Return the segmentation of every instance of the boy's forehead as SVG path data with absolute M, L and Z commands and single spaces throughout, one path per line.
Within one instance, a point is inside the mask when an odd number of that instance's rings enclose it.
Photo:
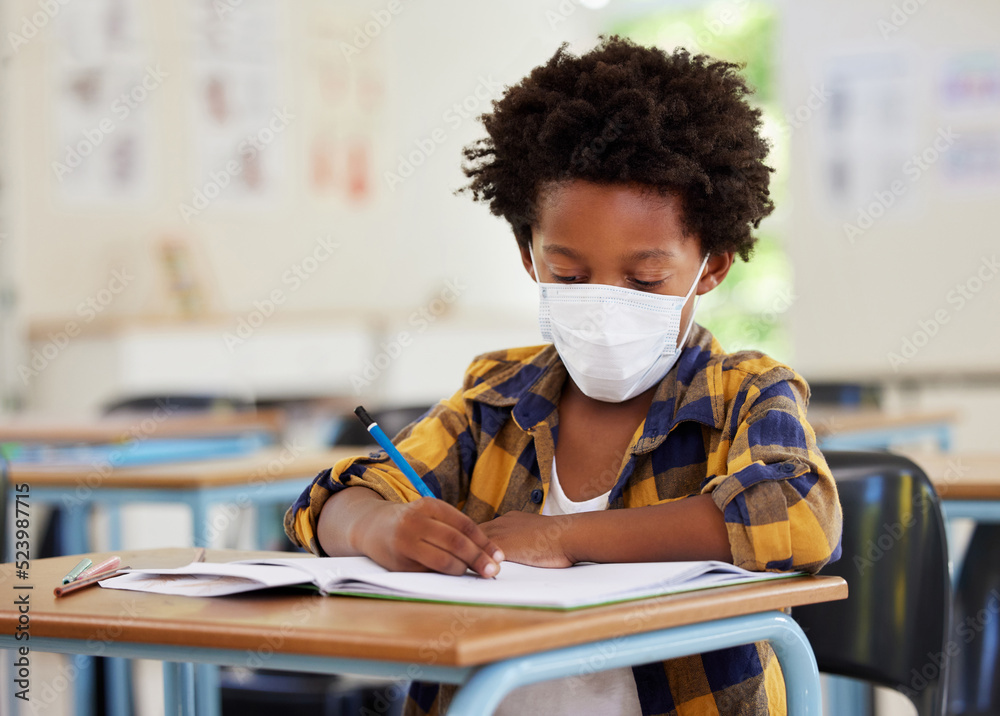
M 633 184 L 604 184 L 582 181 L 573 181 L 548 190 L 538 208 L 538 227 L 543 238 L 542 250 L 548 255 L 561 254 L 571 256 L 600 244 L 613 244 L 620 253 L 635 259 L 677 260 L 699 252 L 699 242 L 685 230 L 681 202 L 676 195 L 658 193 L 654 188 Z

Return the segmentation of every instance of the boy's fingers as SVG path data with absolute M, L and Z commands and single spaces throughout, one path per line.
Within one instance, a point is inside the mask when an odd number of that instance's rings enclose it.
M 430 521 L 427 527 L 420 536 L 421 541 L 459 560 L 462 566 L 460 573 L 464 572 L 466 567 L 470 567 L 479 574 L 486 577 L 493 577 L 499 570 L 499 564 L 480 547 L 461 531 L 442 521 Z M 442 569 L 435 564 L 427 564 L 431 568 L 449 573 L 455 573 L 449 564 L 447 569 Z
M 453 527 L 465 536 L 482 551 L 486 558 L 499 564 L 505 559 L 502 550 L 485 534 L 480 525 L 476 524 L 473 520 L 453 506 L 440 500 L 434 500 L 440 519 Z

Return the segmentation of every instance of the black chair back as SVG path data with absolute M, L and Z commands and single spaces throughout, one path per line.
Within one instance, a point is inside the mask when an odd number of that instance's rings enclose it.
M 949 693 L 949 713 L 953 716 L 986 716 L 1000 713 L 1000 524 L 983 522 L 977 525 L 967 549 L 957 586 L 953 634 L 953 640 L 958 646 L 952 665 Z
M 920 716 L 939 716 L 944 713 L 950 643 L 951 588 L 945 530 L 939 498 L 921 468 L 910 460 L 890 453 L 829 451 L 824 452 L 837 483 L 844 514 L 842 559 L 824 568 L 823 574 L 843 577 L 850 586 L 847 600 L 794 608 L 793 616 L 803 628 L 814 649 L 820 671 L 860 679 L 899 690 L 914 703 Z
M 387 408 L 370 412 L 371 416 L 387 436 L 392 439 L 404 428 L 421 417 L 429 410 L 430 405 Z M 342 427 L 333 440 L 334 445 L 345 446 L 378 445 L 358 418 L 352 412 L 345 414 Z

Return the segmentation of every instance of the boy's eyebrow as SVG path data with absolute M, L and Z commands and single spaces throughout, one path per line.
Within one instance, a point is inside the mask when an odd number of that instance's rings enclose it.
M 651 248 L 649 249 L 643 249 L 628 253 L 625 257 L 626 261 L 636 262 L 651 259 L 664 259 L 669 260 L 677 258 L 677 254 L 675 251 L 657 248 Z M 543 248 L 543 252 L 548 253 L 565 255 L 570 258 L 580 258 L 579 253 L 573 249 L 569 247 L 557 244 L 546 243 Z
M 651 259 L 664 259 L 669 260 L 674 259 L 678 256 L 675 251 L 657 248 L 651 248 L 634 251 L 626 255 L 627 261 L 636 262 Z
M 546 253 L 559 254 L 564 255 L 570 258 L 580 258 L 579 253 L 569 247 L 557 244 L 545 243 L 543 247 L 543 252 Z

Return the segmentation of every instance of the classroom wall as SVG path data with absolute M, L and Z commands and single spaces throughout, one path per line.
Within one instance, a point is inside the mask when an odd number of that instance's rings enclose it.
M 794 264 L 797 298 L 788 313 L 798 368 L 814 378 L 904 380 L 963 373 L 995 378 L 1000 370 L 1000 332 L 995 331 L 1000 300 L 1000 269 L 995 214 L 1000 196 L 1000 5 L 984 0 L 961 0 L 945 3 L 846 1 L 837 3 L 801 2 L 784 5 L 781 60 L 794 181 L 788 248 Z
M 31 340 L 18 355 L 30 374 L 12 376 L 30 408 L 86 411 L 116 396 L 140 391 L 215 390 L 260 397 L 349 394 L 384 402 L 428 402 L 452 391 L 471 356 L 497 347 L 538 342 L 534 289 L 523 273 L 507 226 L 455 190 L 463 184 L 460 149 L 482 133 L 472 115 L 484 109 L 497 84 L 516 81 L 566 39 L 586 49 L 611 19 L 684 3 L 613 2 L 597 11 L 578 3 L 519 0 L 496 6 L 448 0 L 390 11 L 388 2 L 244 2 L 219 20 L 265 42 L 267 52 L 215 61 L 205 51 L 196 10 L 211 4 L 133 2 L 118 63 L 143 76 L 148 65 L 167 74 L 136 111 L 120 121 L 109 103 L 82 117 L 64 111 L 75 59 L 64 50 L 77 13 L 115 6 L 111 0 L 71 2 L 8 59 L 9 105 L 6 266 L 12 266 L 18 297 L 16 329 Z M 941 88 L 949 77 L 996 76 L 997 8 L 986 0 L 965 0 L 895 13 L 899 3 L 854 1 L 782 3 L 779 68 L 792 150 L 787 242 L 795 273 L 795 298 L 788 311 L 796 367 L 812 380 L 907 380 L 957 371 L 997 376 L 995 317 L 998 281 L 984 280 L 974 298 L 958 308 L 951 290 L 976 278 L 997 245 L 990 218 L 998 193 L 989 145 L 999 129 L 995 96 L 984 92 L 971 103 L 946 98 Z M 177 207 L 209 184 L 226 136 L 205 128 L 205 77 L 220 65 L 233 78 L 263 62 L 274 81 L 259 92 L 234 95 L 264 113 L 286 109 L 294 118 L 266 148 L 271 192 L 225 195 L 187 222 Z M 72 183 L 100 161 L 59 180 L 52 168 L 68 141 L 106 115 L 116 120 L 116 132 L 145 138 L 140 187 L 101 198 Z M 823 92 L 839 84 L 867 112 L 897 116 L 869 133 L 856 121 L 839 133 L 829 130 L 835 104 Z M 901 162 L 953 125 L 978 145 L 953 144 L 913 183 Z M 844 234 L 873 195 L 902 175 L 906 190 L 860 236 Z M 38 8 L 34 0 L 11 0 L 0 8 L 7 25 L 21 32 Z M 228 339 L 260 313 L 276 289 L 285 301 L 243 342 Z M 830 177 L 853 167 L 872 179 L 834 197 Z M 295 288 L 285 280 L 325 243 L 336 245 Z M 347 63 L 341 43 L 363 43 L 366 24 L 388 12 L 389 19 Z M 116 269 L 133 278 L 97 312 L 85 307 L 113 288 Z M 316 186 L 316 146 L 330 150 L 327 184 Z M 408 157 L 422 163 L 400 182 L 387 181 L 386 172 L 401 173 Z M 979 173 L 963 171 L 958 158 L 984 156 Z M 181 247 L 172 271 L 163 251 L 168 240 Z M 260 9 L 272 8 L 274 22 L 252 24 Z M 360 173 L 350 151 L 365 147 Z M 464 101 L 472 108 L 463 119 L 453 108 Z M 59 345 L 71 324 L 81 335 Z M 36 350 L 55 357 L 32 363 Z M 921 343 L 909 359 L 905 342 Z M 235 136 L 259 129 L 237 125 Z
M 131 115 L 120 120 L 109 104 L 77 117 L 79 128 L 66 130 L 67 83 L 80 79 L 65 67 L 86 63 L 63 50 L 84 12 L 107 7 L 105 2 L 69 4 L 12 57 L 11 87 L 13 192 L 10 228 L 18 243 L 16 275 L 20 314 L 30 329 L 30 344 L 23 353 L 25 399 L 31 408 L 85 411 L 123 392 L 211 389 L 261 397 L 352 392 L 391 402 L 426 402 L 456 389 L 463 368 L 477 352 L 540 341 L 535 323 L 535 298 L 506 225 L 454 190 L 463 184 L 460 149 L 482 133 L 474 118 L 502 88 L 550 55 L 575 21 L 572 17 L 553 30 L 542 7 L 524 0 L 494 7 L 450 1 L 419 7 L 378 2 L 252 3 L 248 0 L 226 15 L 225 22 L 272 43 L 274 81 L 265 106 L 295 117 L 262 152 L 272 189 L 257 196 L 222 193 L 207 209 L 186 218 L 178 208 L 210 185 L 224 143 L 198 114 L 205 73 L 218 68 L 207 62 L 191 16 L 200 3 L 134 3 L 121 53 L 138 69 L 155 66 L 165 77 Z M 139 188 L 99 192 L 76 176 L 107 168 L 96 154 L 73 173 L 57 178 L 52 162 L 67 156 L 66 144 L 108 117 L 142 144 Z M 316 143 L 331 147 L 330 184 L 319 189 L 313 180 Z M 3 4 L 9 26 L 20 27 L 36 8 L 31 0 Z M 240 12 L 270 7 L 275 21 L 265 28 L 240 26 Z M 166 241 L 181 245 L 181 281 L 163 256 Z M 227 57 L 222 68 L 236 77 L 259 66 Z M 359 179 L 350 152 L 359 144 L 369 152 Z M 193 311 L 176 289 L 177 282 L 194 286 Z M 271 316 L 259 320 L 276 290 L 283 300 Z M 400 175 L 419 162 L 401 182 L 386 177 L 387 171 Z M 238 331 L 257 321 L 248 339 Z M 281 355 L 272 349 L 283 342 L 291 347 Z M 356 46 L 346 61 L 342 43 Z M 390 18 L 375 32 L 372 20 Z

